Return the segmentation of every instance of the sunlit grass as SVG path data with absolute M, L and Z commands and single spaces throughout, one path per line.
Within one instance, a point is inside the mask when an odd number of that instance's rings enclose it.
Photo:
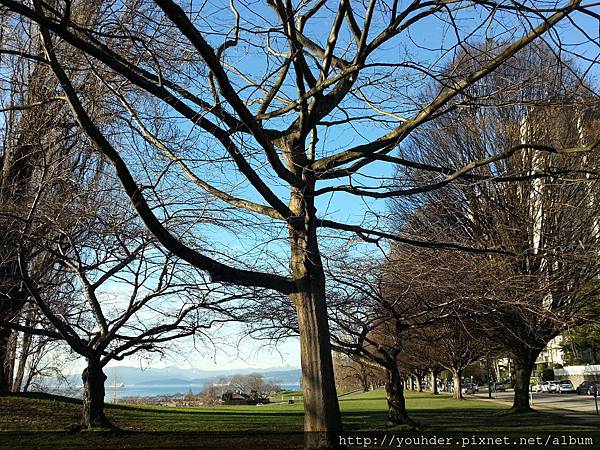
M 149 407 L 114 405 L 107 405 L 107 416 L 121 431 L 117 432 L 81 433 L 70 434 L 64 431 L 70 425 L 78 422 L 81 404 L 77 401 L 61 398 L 40 399 L 16 396 L 0 398 L 0 448 L 14 449 L 49 448 L 226 448 L 241 438 L 246 444 L 240 448 L 294 448 L 292 441 L 285 439 L 285 433 L 296 433 L 301 436 L 303 421 L 303 405 L 301 401 L 290 404 L 272 404 L 261 406 L 221 406 L 198 408 Z M 422 430 L 450 432 L 482 432 L 562 430 L 580 430 L 591 429 L 572 423 L 558 415 L 534 413 L 516 416 L 505 414 L 506 405 L 474 399 L 459 401 L 445 395 L 434 396 L 428 393 L 407 392 L 407 407 L 412 418 L 420 424 Z M 345 431 L 362 431 L 385 430 L 386 403 L 384 390 L 376 391 L 341 397 L 340 401 Z M 283 397 L 299 399 L 299 392 L 286 392 Z M 224 440 L 223 447 L 210 444 L 211 440 L 220 439 Z M 190 439 L 194 440 L 194 446 L 190 446 Z M 201 433 L 213 433 L 209 437 Z M 278 444 L 270 444 L 274 439 Z

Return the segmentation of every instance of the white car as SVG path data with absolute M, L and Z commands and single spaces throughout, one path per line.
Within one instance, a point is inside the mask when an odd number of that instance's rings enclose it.
M 560 383 L 560 381 L 555 381 L 549 381 L 548 388 L 548 392 L 551 393 L 559 393 L 560 391 L 560 387 L 559 389 Z
M 544 392 L 544 383 L 536 383 L 531 386 L 532 393 L 533 392 Z

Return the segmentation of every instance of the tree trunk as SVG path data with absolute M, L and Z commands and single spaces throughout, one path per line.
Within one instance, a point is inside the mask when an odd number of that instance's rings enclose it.
M 439 395 L 437 381 L 438 371 L 434 369 L 433 368 L 430 372 L 431 380 L 432 384 L 431 389 L 431 393 L 435 395 Z
M 0 330 L 0 394 L 7 394 L 11 391 L 12 381 L 11 370 L 9 369 L 13 366 L 11 359 L 11 350 L 10 352 L 12 330 L 2 327 Z
M 15 366 L 17 351 L 18 336 L 18 332 L 13 330 L 10 334 L 8 344 L 8 348 L 6 356 L 5 365 L 6 376 L 11 392 L 13 391 L 13 386 L 15 371 Z
M 417 378 L 418 388 L 418 392 L 423 392 L 423 388 L 422 386 L 423 382 L 423 378 L 422 376 L 418 376 Z
M 530 405 L 530 377 L 536 361 L 541 349 L 524 348 L 514 352 L 514 359 L 513 363 L 514 371 L 514 401 L 510 411 L 516 413 L 532 412 Z
M 370 380 L 368 374 L 364 374 L 364 373 L 360 376 L 363 392 L 368 392 L 370 387 Z
M 455 369 L 457 370 L 452 370 L 453 380 L 453 398 L 458 400 L 462 400 L 463 399 L 462 392 L 462 369 Z
M 313 198 L 295 187 L 292 191 L 290 207 L 296 216 L 304 218 L 304 223 L 289 226 L 291 249 L 291 267 L 296 289 L 290 296 L 297 310 L 301 350 L 302 379 L 304 403 L 304 430 L 306 434 L 305 447 L 311 449 L 326 449 L 339 448 L 339 435 L 342 430 L 342 425 L 334 378 L 325 290 L 325 277 L 317 240 L 316 213 Z M 309 181 L 309 191 L 315 185 Z
M 26 366 L 31 350 L 31 345 L 32 337 L 31 333 L 23 332 L 16 374 L 15 375 L 12 388 L 14 392 L 18 392 L 22 389 Z M 33 324 L 35 311 L 32 309 L 28 314 L 25 323 L 26 327 L 31 327 Z
M 387 421 L 387 426 L 401 425 L 405 424 L 413 426 L 416 426 L 416 422 L 409 418 L 406 410 L 404 394 L 404 386 L 400 375 L 397 368 L 386 369 L 387 380 L 385 385 L 386 391 L 386 396 L 388 408 Z
M 100 363 L 99 358 L 87 358 L 88 365 L 84 370 L 82 376 L 84 391 L 83 404 L 82 425 L 86 428 L 112 428 L 111 424 L 104 414 L 104 403 L 105 389 L 104 384 L 107 378 Z

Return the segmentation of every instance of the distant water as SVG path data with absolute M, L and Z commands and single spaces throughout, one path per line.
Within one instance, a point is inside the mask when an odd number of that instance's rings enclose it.
M 106 388 L 105 401 L 110 402 L 121 399 L 125 397 L 151 397 L 164 395 L 187 394 L 191 390 L 193 394 L 197 394 L 201 393 L 203 389 L 203 385 L 187 384 L 185 385 L 168 385 L 162 386 L 142 385 L 138 386 L 134 385 L 121 388 L 112 388 L 108 386 Z M 282 384 L 281 387 L 284 390 L 300 390 L 300 384 Z

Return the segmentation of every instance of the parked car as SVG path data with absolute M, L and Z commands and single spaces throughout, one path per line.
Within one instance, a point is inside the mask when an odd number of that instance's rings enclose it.
M 541 392 L 547 392 L 545 393 L 551 392 L 551 383 L 550 381 L 546 381 L 542 383 L 541 384 Z
M 571 381 L 569 380 L 561 380 L 558 384 L 557 392 L 561 394 L 564 393 L 575 393 L 576 391 Z
M 548 388 L 547 392 L 552 393 L 558 393 L 559 391 L 559 387 L 560 381 L 556 380 L 552 381 L 549 381 L 548 384 Z
M 462 385 L 462 389 L 461 389 L 463 394 L 474 394 L 480 391 L 476 383 L 465 383 Z
M 500 383 L 495 383 L 493 386 L 494 391 L 497 392 L 505 392 L 506 390 L 504 384 Z
M 534 383 L 536 384 L 532 384 L 531 387 L 532 392 L 546 392 L 547 390 L 547 385 L 544 383 Z
M 585 394 L 586 395 L 593 395 L 593 386 L 597 386 L 600 391 L 600 381 L 594 380 L 585 380 L 578 386 L 576 390 L 577 394 L 581 395 Z

